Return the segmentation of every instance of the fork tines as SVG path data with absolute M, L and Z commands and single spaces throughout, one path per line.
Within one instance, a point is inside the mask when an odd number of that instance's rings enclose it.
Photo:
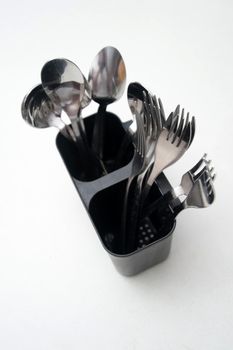
M 170 139 L 173 144 L 174 142 L 178 148 L 182 141 L 189 142 L 188 148 L 190 146 L 194 138 L 196 125 L 195 127 L 195 117 L 193 116 L 190 122 L 189 117 L 189 112 L 187 113 L 185 118 L 185 112 L 183 107 L 180 115 L 180 105 L 178 105 L 173 113 L 170 114 L 166 122 L 166 127 L 169 132 L 167 139 L 168 140 Z
M 204 178 L 204 183 L 205 183 L 208 194 L 209 195 L 211 195 L 214 191 L 213 185 L 213 181 L 211 175 L 208 171 L 205 171 L 203 176 Z
M 153 127 L 154 133 L 154 137 L 156 137 L 158 132 L 162 129 L 164 125 L 165 117 L 163 106 L 161 100 L 158 101 L 155 95 L 153 96 L 148 92 L 144 91 L 143 93 L 144 99 L 143 103 L 144 105 L 145 117 L 147 118 L 151 118 L 151 122 Z
M 137 124 L 137 126 L 136 139 L 134 144 L 137 152 L 143 157 L 144 157 L 145 153 L 145 132 L 143 122 L 140 114 L 136 111 L 135 112 L 135 116 Z
M 193 168 L 189 171 L 194 177 L 194 179 L 198 179 L 205 171 L 209 174 L 209 176 L 213 182 L 214 181 L 216 177 L 216 174 L 214 170 L 214 167 L 210 167 L 211 162 L 212 162 L 211 160 L 207 160 L 207 156 L 206 152 L 203 156 Z

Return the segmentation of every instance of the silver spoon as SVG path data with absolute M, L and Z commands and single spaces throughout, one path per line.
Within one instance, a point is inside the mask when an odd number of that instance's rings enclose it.
M 92 94 L 92 99 L 100 105 L 97 115 L 96 123 L 94 127 L 93 136 L 92 146 L 96 153 L 102 158 L 103 154 L 103 120 L 106 109 L 108 104 L 112 103 L 119 99 L 123 94 L 125 88 L 126 80 L 126 70 L 124 61 L 121 55 L 117 49 L 110 46 L 105 47 L 97 54 L 92 63 L 88 79 L 91 88 Z
M 55 127 L 59 129 L 62 134 L 66 137 L 75 141 L 75 136 L 72 129 L 62 121 L 61 117 L 61 108 L 53 104 L 45 92 L 42 85 L 40 84 L 34 88 L 25 96 L 21 107 L 21 111 L 23 119 L 30 125 L 34 127 L 39 128 Z
M 83 163 L 82 166 L 85 169 L 86 175 L 96 178 L 100 176 L 104 171 L 101 166 L 100 162 L 96 159 L 95 155 L 81 143 L 82 144 L 77 144 L 77 139 L 74 133 L 72 128 L 68 125 L 66 125 L 60 117 L 61 113 L 61 107 L 54 104 L 49 98 L 45 92 L 41 84 L 31 90 L 29 94 L 25 96 L 24 101 L 23 99 L 21 110 L 23 119 L 30 125 L 37 128 L 46 128 L 52 126 L 58 128 L 63 135 L 68 138 L 73 140 L 79 151 L 83 157 L 78 161 Z
M 135 114 L 135 110 L 136 111 L 140 114 L 143 112 L 144 108 L 144 91 L 148 96 L 148 90 L 143 86 L 139 83 L 135 82 L 129 84 L 127 94 L 128 104 L 133 115 Z
M 43 67 L 41 73 L 41 78 L 43 87 L 46 93 L 49 97 L 55 104 L 60 106 L 67 114 L 71 121 L 72 127 L 78 142 L 83 142 L 82 138 L 83 128 L 80 124 L 80 111 L 83 98 L 85 95 L 85 79 L 82 73 L 78 67 L 72 62 L 66 59 L 55 59 L 46 63 Z
M 92 98 L 91 97 L 91 89 L 89 84 L 84 75 L 83 76 L 84 82 L 84 86 L 85 92 L 84 90 L 84 95 L 81 101 L 81 109 L 83 109 L 87 107 L 90 103 Z

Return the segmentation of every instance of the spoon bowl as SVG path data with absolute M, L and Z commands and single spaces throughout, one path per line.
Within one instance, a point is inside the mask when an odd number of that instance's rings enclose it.
M 71 111 L 79 110 L 82 98 L 84 94 L 84 79 L 82 74 L 78 67 L 72 62 L 66 59 L 55 59 L 46 63 L 43 67 L 41 73 L 41 78 L 43 87 L 46 93 L 52 101 L 56 104 L 61 106 L 67 113 L 69 115 Z
M 61 116 L 61 110 L 59 106 L 53 104 L 45 92 L 42 85 L 40 84 L 34 88 L 24 97 L 21 108 L 22 117 L 27 123 L 33 127 L 38 128 L 42 128 L 55 127 L 59 129 L 64 136 L 71 138 L 75 141 L 75 138 L 71 128 L 70 128 L 62 121 Z
M 131 83 L 130 83 L 128 87 L 127 94 L 128 103 L 131 111 L 133 115 L 137 112 L 139 114 L 141 114 L 143 112 L 144 106 L 144 102 L 143 104 L 144 98 L 144 91 L 148 96 L 148 90 L 139 83 L 135 82 Z
M 122 96 L 125 88 L 126 80 L 126 70 L 124 61 L 120 53 L 116 48 L 109 46 L 105 47 L 97 54 L 92 63 L 88 79 L 91 88 L 92 94 L 92 99 L 101 105 L 106 105 L 116 101 Z
M 78 67 L 72 62 L 66 59 L 54 59 L 46 63 L 43 67 L 41 73 L 41 79 L 43 87 L 50 100 L 61 107 L 67 114 L 71 121 L 72 127 L 76 136 L 78 143 L 83 142 L 83 135 L 84 133 L 83 126 L 79 118 L 82 101 L 85 94 L 85 89 L 89 90 L 88 86 L 82 73 Z M 85 107 L 89 102 L 88 96 L 84 102 Z
M 84 75 L 83 74 L 84 82 L 84 89 L 85 89 L 83 97 L 81 101 L 81 109 L 83 109 L 87 107 L 90 103 L 92 98 L 91 97 L 91 88 L 89 84 Z
M 92 95 L 92 99 L 100 105 L 97 115 L 96 122 L 94 126 L 92 140 L 92 149 L 101 160 L 103 158 L 104 138 L 104 115 L 108 104 L 115 102 L 123 95 L 126 82 L 126 70 L 124 61 L 120 53 L 115 47 L 107 46 L 102 49 L 95 57 L 92 63 L 88 79 L 91 89 Z

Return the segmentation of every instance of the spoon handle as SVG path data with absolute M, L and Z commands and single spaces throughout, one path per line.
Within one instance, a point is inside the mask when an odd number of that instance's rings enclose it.
M 92 148 L 95 153 L 101 160 L 103 159 L 104 133 L 104 117 L 106 110 L 107 105 L 100 105 L 98 110 L 94 126 L 92 140 Z
M 70 119 L 73 131 L 77 140 L 81 140 L 82 137 L 81 136 L 80 128 L 78 124 L 78 120 L 76 116 L 74 117 L 70 117 Z
M 96 170 L 95 170 L 97 175 L 95 176 L 99 177 L 100 175 L 104 175 L 108 174 L 103 163 L 102 160 L 97 157 L 95 153 L 90 146 L 88 142 L 84 123 L 83 119 L 81 116 L 81 112 L 80 112 L 76 121 L 79 135 L 76 139 L 76 144 L 80 149 L 80 146 L 83 150 L 83 154 L 85 154 L 85 157 L 87 161 L 87 165 L 90 162 Z
M 69 125 L 66 125 L 61 128 L 59 128 L 62 135 L 69 139 L 70 139 L 74 142 L 76 142 L 76 139 L 74 133 L 72 129 Z

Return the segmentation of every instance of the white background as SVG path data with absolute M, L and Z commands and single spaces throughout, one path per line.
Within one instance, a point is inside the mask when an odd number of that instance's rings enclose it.
M 231 0 L 161 1 L 70 1 L 5 1 L 1 0 L 0 26 L 1 64 L 1 89 L 0 185 L 0 349 L 5 350 L 141 349 L 176 350 L 231 350 L 233 346 L 233 272 L 232 187 L 232 140 L 233 20 L 233 4 Z M 177 185 L 182 174 L 188 169 L 206 152 L 213 161 L 217 172 L 216 186 L 217 198 L 213 206 L 202 210 L 187 210 L 179 216 L 170 256 L 165 262 L 135 277 L 125 278 L 117 273 L 99 241 L 55 147 L 56 129 L 36 130 L 26 125 L 21 118 L 20 107 L 23 96 L 40 80 L 40 69 L 47 60 L 63 56 L 76 62 L 86 76 L 94 55 L 105 45 L 113 45 L 120 50 L 126 63 L 128 81 L 139 81 L 163 99 L 167 114 L 179 103 L 197 117 L 197 132 L 193 145 L 181 161 L 165 172 L 173 184 Z M 111 106 L 110 110 L 124 116 L 130 115 L 125 94 L 121 101 Z M 83 112 L 85 116 L 98 107 L 94 104 Z

